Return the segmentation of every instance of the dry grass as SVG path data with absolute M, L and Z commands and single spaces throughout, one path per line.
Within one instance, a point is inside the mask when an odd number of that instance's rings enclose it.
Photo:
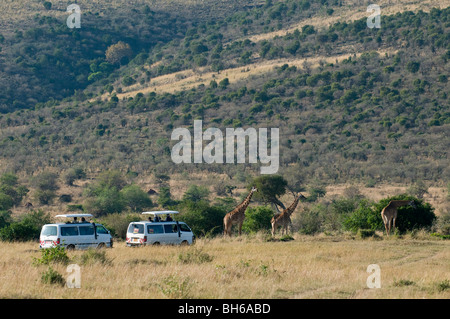
M 106 250 L 106 257 L 111 260 L 110 264 L 95 263 L 81 267 L 81 289 L 74 289 L 42 283 L 40 279 L 42 272 L 46 271 L 48 266 L 32 266 L 32 257 L 41 257 L 36 243 L 0 243 L 0 272 L 1 276 L 0 297 L 13 298 L 231 298 L 245 299 L 250 298 L 450 298 L 450 290 L 445 283 L 449 280 L 450 258 L 450 242 L 412 239 L 357 240 L 343 237 L 308 237 L 295 235 L 295 240 L 290 242 L 264 241 L 265 235 L 259 234 L 251 237 L 200 239 L 194 247 L 161 247 L 127 248 L 123 242 L 116 243 L 115 248 Z M 366 285 L 368 264 L 379 264 L 381 271 L 381 289 L 369 289 Z M 79 262 L 82 251 L 69 252 L 69 256 Z M 52 267 L 65 277 L 65 265 L 55 265 Z M 187 258 L 189 253 L 212 258 Z M 180 262 L 180 253 L 186 259 L 193 262 Z

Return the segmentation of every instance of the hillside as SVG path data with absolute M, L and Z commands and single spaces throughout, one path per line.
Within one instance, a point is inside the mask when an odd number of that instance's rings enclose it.
M 278 173 L 298 187 L 318 182 L 328 185 L 353 182 L 364 184 L 401 183 L 408 185 L 421 180 L 436 186 L 446 186 L 450 176 L 448 157 L 450 118 L 448 73 L 450 54 L 450 10 L 448 1 L 382 1 L 381 28 L 367 28 L 367 5 L 356 1 L 202 1 L 132 1 L 127 7 L 117 0 L 103 3 L 84 0 L 78 1 L 83 13 L 81 29 L 68 29 L 65 24 L 67 3 L 54 1 L 51 10 L 45 10 L 41 1 L 35 1 L 26 7 L 22 1 L 7 1 L 0 4 L 8 19 L 2 20 L 0 64 L 0 172 L 14 172 L 24 181 L 47 169 L 62 176 L 71 168 L 80 167 L 92 178 L 105 169 L 117 169 L 142 181 L 155 180 L 161 175 L 189 177 L 195 173 L 227 176 L 240 187 L 251 176 L 259 175 L 259 164 L 174 164 L 171 159 L 171 132 L 183 126 L 192 130 L 194 119 L 203 119 L 203 128 L 280 128 L 280 165 Z M 129 44 L 133 54 L 116 64 L 106 61 L 105 51 L 119 40 Z

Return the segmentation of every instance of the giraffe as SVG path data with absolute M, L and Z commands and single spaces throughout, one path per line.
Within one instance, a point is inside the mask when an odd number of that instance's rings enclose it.
M 292 223 L 290 217 L 295 210 L 297 206 L 300 199 L 306 199 L 303 195 L 299 193 L 295 198 L 294 202 L 280 214 L 277 215 L 273 217 L 271 221 L 272 227 L 272 236 L 274 236 L 276 231 L 278 227 L 282 226 L 282 234 L 284 234 L 284 231 L 288 232 L 288 225 L 289 227 L 290 225 L 292 229 Z
M 386 232 L 388 236 L 390 235 L 391 227 L 395 228 L 395 224 L 397 216 L 397 208 L 401 206 L 404 206 L 409 205 L 415 208 L 416 207 L 414 201 L 410 200 L 391 200 L 388 205 L 382 209 L 381 214 L 386 231 Z
M 250 192 L 241 204 L 240 204 L 234 209 L 225 215 L 223 220 L 224 228 L 224 235 L 228 235 L 231 236 L 231 231 L 232 225 L 238 224 L 239 235 L 241 235 L 242 224 L 243 224 L 245 217 L 245 212 L 250 202 L 252 196 L 254 192 L 257 192 L 257 188 L 253 186 Z

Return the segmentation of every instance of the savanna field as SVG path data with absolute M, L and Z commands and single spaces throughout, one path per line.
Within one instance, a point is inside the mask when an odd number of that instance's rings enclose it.
M 112 249 L 67 252 L 68 259 L 66 263 L 53 261 L 46 265 L 35 261 L 42 260 L 37 242 L 14 243 L 0 242 L 0 298 L 102 298 L 188 299 L 192 298 L 223 299 L 334 298 L 365 298 L 398 299 L 409 298 L 446 299 L 450 297 L 450 242 L 433 238 L 422 232 L 410 235 L 385 237 L 379 236 L 363 239 L 351 235 L 331 236 L 322 235 L 312 236 L 294 235 L 293 240 L 283 241 L 269 237 L 263 233 L 230 238 L 219 236 L 210 239 L 204 238 L 198 239 L 194 245 L 189 247 L 167 246 L 154 246 L 138 248 L 128 248 L 123 241 L 117 241 Z M 80 266 L 81 288 L 68 288 L 65 284 L 67 265 L 74 263 Z M 381 288 L 368 288 L 367 279 L 372 274 L 367 272 L 367 267 L 372 264 L 380 265 Z M 61 275 L 62 280 L 45 281 L 43 274 L 48 274 L 50 269 Z
M 0 0 L 0 299 L 230 299 L 450 299 L 450 98 L 450 0 L 200 0 Z M 94 223 L 103 225 L 114 238 L 114 248 L 67 251 L 63 249 L 40 250 L 38 238 L 43 225 L 56 222 L 59 214 L 92 214 Z M 142 219 L 141 212 L 172 210 L 179 212 L 177 220 L 187 223 L 197 238 L 192 246 L 155 246 L 128 248 L 125 240 L 129 223 Z M 251 132 L 279 130 L 266 146 L 277 172 L 262 174 L 264 152 L 259 134 L 258 154 L 251 153 Z M 271 234 L 272 218 L 290 207 L 291 234 Z M 240 141 L 223 144 L 226 155 L 221 157 L 220 134 L 208 137 L 207 130 L 222 133 L 241 130 L 250 133 Z M 241 237 L 234 226 L 232 237 L 223 237 L 225 215 L 237 211 L 236 220 L 245 214 Z M 382 216 L 395 217 L 391 202 L 399 205 L 396 228 L 388 237 Z M 79 266 L 80 287 L 72 288 L 68 265 Z M 188 158 L 180 162 L 176 156 L 186 152 Z M 201 121 L 201 129 L 195 134 L 195 121 Z M 173 137 L 182 129 L 182 140 Z M 379 315 L 391 310 L 380 307 Z M 360 313 L 346 309 L 353 316 Z

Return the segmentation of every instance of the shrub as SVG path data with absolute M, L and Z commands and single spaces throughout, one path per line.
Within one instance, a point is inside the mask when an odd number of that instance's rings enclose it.
M 373 203 L 367 200 L 361 200 L 358 204 L 357 208 L 353 212 L 349 214 L 345 217 L 343 222 L 343 226 L 345 230 L 350 230 L 356 233 L 359 229 L 374 230 L 383 230 L 383 224 L 382 219 L 380 213 L 377 213 L 373 208 Z
M 107 62 L 111 63 L 112 64 L 122 64 L 122 65 L 127 63 L 131 57 L 133 53 L 131 48 L 129 44 L 120 41 L 116 44 L 112 45 L 108 47 L 105 54 Z
M 70 262 L 70 258 L 67 255 L 66 249 L 62 246 L 56 246 L 51 248 L 43 249 L 41 251 L 41 258 L 33 258 L 33 264 L 36 265 L 48 265 L 52 263 L 60 263 L 66 265 Z
M 170 187 L 161 187 L 159 192 L 159 196 L 157 201 L 160 206 L 164 207 L 168 207 L 176 204 L 176 201 L 172 199 L 172 196 L 170 191 Z
M 51 204 L 51 203 L 56 196 L 57 196 L 55 192 L 50 190 L 43 190 L 37 189 L 34 194 L 34 199 L 40 203 L 42 205 L 47 205 Z
M 51 10 L 52 6 L 52 3 L 48 1 L 44 1 L 46 2 L 43 2 L 43 5 L 46 10 Z
M 135 185 L 128 185 L 123 188 L 120 193 L 123 199 L 125 205 L 135 212 L 145 210 L 143 209 L 149 208 L 153 206 L 153 204 L 147 193 L 142 190 L 139 186 Z
M 125 86 L 129 86 L 135 83 L 135 81 L 132 77 L 128 76 L 125 76 L 122 81 L 122 84 Z
M 46 284 L 55 284 L 63 286 L 65 285 L 65 280 L 63 276 L 52 268 L 53 267 L 50 267 L 46 270 L 48 271 L 43 272 L 41 276 L 41 282 L 45 283 Z
M 1 229 L 7 226 L 12 222 L 11 213 L 10 211 L 0 211 L 0 229 Z
M 184 201 L 178 207 L 179 212 L 180 210 L 181 215 L 180 219 L 181 219 L 189 225 L 196 236 L 201 235 L 217 234 L 221 232 L 221 227 L 223 223 L 223 219 L 226 213 L 222 207 L 210 206 L 208 202 L 202 200 L 198 202 Z
M 418 71 L 420 67 L 420 62 L 413 61 L 409 61 L 411 62 L 408 62 L 406 67 L 409 72 L 414 73 L 418 72 Z
M 188 277 L 183 280 L 176 275 L 171 275 L 164 278 L 163 279 L 161 284 L 157 284 L 159 288 L 164 295 L 172 299 L 185 299 L 189 298 L 192 285 L 191 281 Z
M 403 194 L 384 199 L 377 203 L 372 203 L 366 200 L 361 200 L 358 205 L 355 211 L 344 218 L 343 225 L 344 229 L 356 232 L 360 229 L 377 230 L 384 230 L 384 225 L 381 216 L 381 212 L 384 207 L 386 207 L 391 200 L 414 200 L 416 207 L 407 206 L 399 207 L 398 210 L 398 216 L 396 222 L 396 229 L 401 233 L 417 229 L 431 227 L 436 217 L 430 204 L 426 203 L 421 200 L 411 196 Z
M 324 221 L 323 217 L 321 213 L 325 208 L 321 205 L 317 205 L 312 207 L 308 209 L 304 209 L 301 213 L 295 225 L 299 228 L 298 232 L 302 234 L 308 235 L 312 235 L 318 233 L 322 231 L 323 221 Z
M 365 239 L 365 238 L 374 237 L 375 233 L 375 231 L 374 230 L 366 229 L 359 229 L 357 234 L 360 238 Z
M 105 188 L 100 191 L 95 197 L 88 198 L 83 206 L 85 210 L 91 213 L 96 216 L 102 216 L 108 214 L 122 212 L 125 206 L 125 203 L 121 194 L 117 189 L 113 187 L 114 188 Z
M 125 239 L 129 223 L 138 220 L 142 218 L 140 214 L 136 214 L 134 213 L 130 214 L 118 213 L 109 214 L 101 218 L 100 222 L 110 231 L 112 235 L 120 238 Z
M 41 228 L 45 224 L 50 223 L 51 218 L 49 214 L 47 214 L 40 210 L 38 211 L 33 211 L 25 215 L 21 220 L 9 223 L 10 224 L 0 230 L 0 239 L 4 241 L 20 241 L 35 240 L 39 238 Z
M 209 190 L 205 187 L 203 186 L 191 185 L 186 191 L 184 195 L 183 196 L 183 201 L 188 201 L 197 202 L 203 200 L 207 200 L 209 195 Z
M 9 196 L 3 193 L 0 193 L 0 210 L 5 211 L 10 209 L 13 207 L 14 203 L 13 199 Z
M 178 256 L 178 260 L 180 263 L 187 264 L 199 264 L 203 263 L 210 262 L 213 260 L 213 256 L 212 256 L 200 249 L 193 247 L 188 250 L 188 251 L 180 253 Z
M 98 263 L 104 265 L 110 265 L 113 261 L 106 256 L 106 252 L 105 250 L 101 250 L 90 248 L 87 251 L 83 252 L 83 253 L 80 258 L 81 258 L 81 264 L 84 265 L 90 265 Z
M 252 233 L 257 232 L 261 230 L 266 230 L 271 228 L 271 220 L 274 215 L 272 209 L 266 206 L 259 206 L 255 207 L 248 207 L 245 213 L 246 218 L 245 219 L 242 227 L 242 231 L 246 233 Z
M 285 242 L 294 240 L 294 239 L 291 235 L 287 234 L 283 235 L 280 239 L 280 241 L 281 241 Z
M 375 205 L 375 213 L 381 217 L 381 210 L 392 200 L 405 200 L 414 201 L 416 208 L 409 206 L 398 207 L 398 215 L 396 223 L 396 227 L 400 233 L 416 229 L 427 228 L 431 227 L 437 216 L 434 213 L 434 208 L 428 203 L 423 202 L 423 200 L 404 194 L 381 200 L 378 204 Z

